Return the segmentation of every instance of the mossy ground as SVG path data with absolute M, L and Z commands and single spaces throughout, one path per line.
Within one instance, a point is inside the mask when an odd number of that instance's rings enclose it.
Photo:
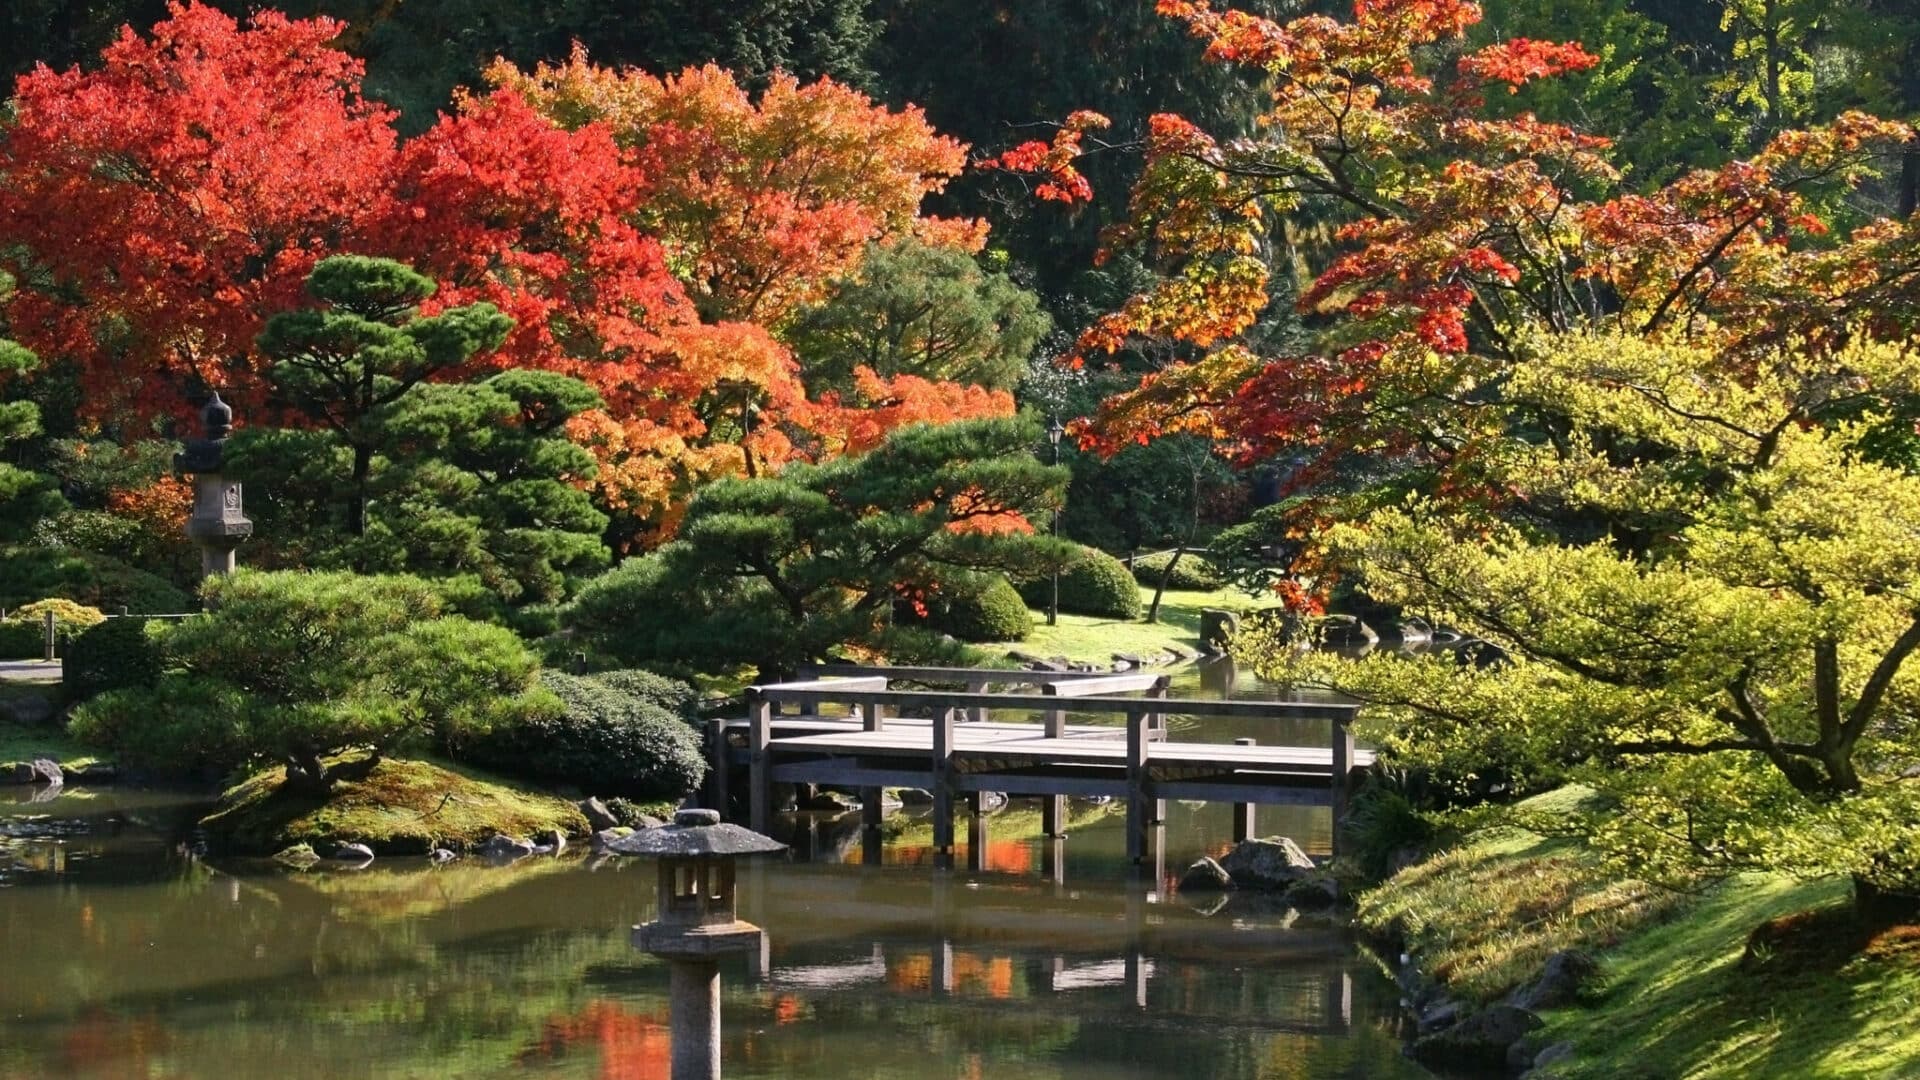
M 1548 1013 L 1542 1044 L 1571 1040 L 1576 1056 L 1554 1067 L 1552 1075 L 1583 1078 L 1750 1077 L 1920 1077 L 1920 927 L 1867 935 L 1852 924 L 1846 882 L 1797 882 L 1780 876 L 1748 875 L 1721 882 L 1699 893 L 1678 893 L 1621 877 L 1577 841 L 1508 827 L 1482 831 L 1361 897 L 1359 923 L 1373 933 L 1398 933 L 1426 971 L 1447 982 L 1452 992 L 1474 1000 L 1488 1001 L 1533 978 L 1551 951 L 1585 949 L 1600 960 L 1600 971 L 1581 1005 Z M 1538 819 L 1579 794 L 1560 792 L 1528 804 Z M 1767 944 L 1748 957 L 1748 942 L 1762 925 Z
M 1203 607 L 1239 611 L 1258 606 L 1271 606 L 1271 602 L 1248 597 L 1245 593 L 1231 588 L 1204 592 L 1168 590 L 1163 597 L 1156 623 L 1074 615 L 1062 613 L 1056 626 L 1046 626 L 1044 609 L 1030 610 L 1035 626 L 1024 641 L 987 644 L 980 647 L 998 654 L 1012 648 L 1043 656 L 1063 656 L 1069 659 L 1107 664 L 1115 652 L 1150 654 L 1177 646 L 1189 652 L 1200 651 L 1200 613 Z M 1141 588 L 1143 610 L 1151 603 L 1153 590 Z
M 439 846 L 462 850 L 479 844 L 495 833 L 526 836 L 553 829 L 575 836 L 585 832 L 587 823 L 571 802 L 460 766 L 429 761 L 388 758 L 361 777 L 340 779 L 326 796 L 283 788 L 284 770 L 276 767 L 256 774 L 225 792 L 215 810 L 201 821 L 218 848 L 226 852 L 266 854 L 303 841 L 325 855 L 338 842 L 360 842 L 383 854 L 418 854 Z M 353 754 L 335 761 L 351 765 Z

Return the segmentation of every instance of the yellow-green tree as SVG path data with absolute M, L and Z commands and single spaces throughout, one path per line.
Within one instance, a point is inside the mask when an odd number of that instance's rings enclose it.
M 1904 409 L 1920 386 L 1920 350 L 1862 339 L 1832 352 L 1787 345 L 1734 361 L 1718 350 L 1608 334 L 1534 338 L 1497 406 L 1524 435 L 1492 446 L 1482 464 L 1487 484 L 1514 497 L 1502 505 L 1416 500 L 1335 531 L 1329 541 L 1375 596 L 1481 635 L 1505 654 L 1350 660 L 1292 654 L 1270 639 L 1240 642 L 1264 673 L 1334 688 L 1367 701 L 1364 733 L 1395 758 L 1459 777 L 1493 774 L 1527 786 L 1581 780 L 1613 798 L 1616 811 L 1593 820 L 1594 840 L 1642 873 L 1775 869 L 1852 876 L 1864 910 L 1912 912 L 1920 884 L 1920 672 L 1910 660 L 1920 641 L 1920 475 L 1899 466 L 1914 428 Z M 1526 416 L 1559 417 L 1552 429 L 1526 427 Z

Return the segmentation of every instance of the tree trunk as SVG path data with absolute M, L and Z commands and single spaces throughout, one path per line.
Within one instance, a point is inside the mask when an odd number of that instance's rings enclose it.
M 1165 591 L 1180 560 L 1187 551 L 1189 540 L 1184 538 L 1177 547 L 1172 558 L 1157 582 L 1154 595 L 1144 620 L 1147 624 L 1157 624 L 1157 614 Z
M 319 755 L 310 751 L 298 751 L 288 755 L 285 787 L 324 795 L 329 789 L 333 779 Z
M 1920 926 L 1920 890 L 1911 891 L 1887 888 L 1857 876 L 1853 878 L 1855 914 L 1866 929 L 1875 931 L 1895 926 Z
M 366 510 L 372 451 L 371 447 L 362 445 L 354 447 L 354 460 L 346 523 L 348 532 L 355 537 L 364 536 L 366 527 Z

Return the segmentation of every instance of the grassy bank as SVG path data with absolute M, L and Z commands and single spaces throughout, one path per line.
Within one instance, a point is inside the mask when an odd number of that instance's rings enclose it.
M 283 789 L 284 769 L 274 768 L 259 773 L 225 792 L 217 809 L 201 822 L 224 852 L 269 853 L 296 843 L 312 843 L 324 855 L 335 842 L 358 841 L 383 854 L 419 854 L 440 846 L 459 849 L 475 846 L 495 833 L 526 836 L 553 829 L 572 836 L 585 832 L 587 822 L 569 801 L 463 767 L 422 760 L 384 759 L 363 777 L 339 779 L 328 797 Z
M 980 648 L 999 652 L 1014 648 L 1043 656 L 1063 656 L 1070 660 L 1109 663 L 1114 653 L 1150 654 L 1179 648 L 1191 653 L 1200 651 L 1200 612 L 1204 607 L 1240 611 L 1256 606 L 1270 606 L 1270 601 L 1254 599 L 1233 588 L 1209 591 L 1166 591 L 1155 623 L 1074 615 L 1062 613 L 1056 626 L 1046 626 L 1044 609 L 1030 610 L 1035 626 L 1024 641 L 987 644 Z M 1141 588 L 1143 611 L 1152 599 L 1152 589 Z
M 1748 874 L 1694 894 L 1670 892 L 1614 874 L 1577 840 L 1503 828 L 1476 833 L 1450 851 L 1409 869 L 1362 897 L 1359 920 L 1370 932 L 1398 934 L 1427 971 L 1461 997 L 1488 1002 L 1531 980 L 1552 951 L 1577 947 L 1598 958 L 1600 969 L 1579 1006 L 1546 1012 L 1541 1045 L 1570 1040 L 1576 1055 L 1550 1072 L 1561 1077 L 1899 1077 L 1920 1075 L 1920 927 L 1866 935 L 1851 923 L 1847 884 Z M 1547 811 L 1580 795 L 1561 791 L 1534 801 L 1529 809 Z

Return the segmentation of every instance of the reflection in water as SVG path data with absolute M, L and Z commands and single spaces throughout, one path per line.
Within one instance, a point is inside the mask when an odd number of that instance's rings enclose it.
M 116 796 L 87 803 L 91 832 L 10 840 L 0 860 L 17 864 L 0 891 L 0 1077 L 361 1077 L 520 1076 L 648 1078 L 666 1075 L 667 966 L 629 948 L 626 928 L 653 917 L 652 866 L 632 860 L 532 859 L 508 868 L 387 859 L 371 870 L 288 873 L 265 865 L 197 861 L 172 842 L 179 808 Z M 787 827 L 809 840 L 812 862 L 758 863 L 742 870 L 743 915 L 768 929 L 769 954 L 731 961 L 725 970 L 724 1049 L 728 1077 L 973 1077 L 1386 1077 L 1418 1074 L 1398 1056 L 1393 989 L 1336 934 L 1233 902 L 1211 918 L 1155 889 L 1128 888 L 1119 818 L 1077 808 L 1071 840 L 1048 842 L 1020 824 L 1037 813 L 1019 803 L 991 823 L 981 871 L 920 869 L 912 822 L 882 848 L 881 866 L 861 866 L 857 823 L 794 819 Z M 1177 866 L 1220 843 L 1226 818 L 1174 805 L 1166 828 L 1166 858 Z

